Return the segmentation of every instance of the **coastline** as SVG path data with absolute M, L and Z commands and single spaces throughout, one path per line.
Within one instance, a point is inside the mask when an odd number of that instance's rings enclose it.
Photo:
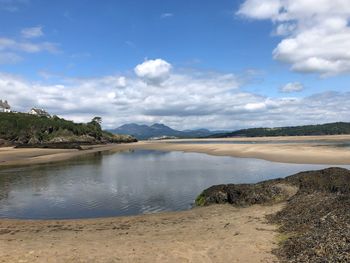
M 202 144 L 184 143 L 187 141 L 237 141 L 287 141 L 311 141 L 313 140 L 323 142 L 335 141 L 340 142 L 350 141 L 350 135 L 342 135 L 338 136 L 311 136 L 289 137 L 270 137 L 248 138 L 208 139 L 198 139 L 154 141 L 141 141 L 136 143 L 120 144 L 112 144 L 88 146 L 83 146 L 84 150 L 68 149 L 47 149 L 31 148 L 17 149 L 10 147 L 0 148 L 0 167 L 9 166 L 18 166 L 39 164 L 63 161 L 86 154 L 90 154 L 107 151 L 114 152 L 129 150 L 141 149 L 167 151 L 173 151 L 194 152 L 220 156 L 228 156 L 244 158 L 253 158 L 276 162 L 289 163 L 314 164 L 345 165 L 350 163 L 350 152 L 346 148 L 325 146 L 316 146 L 309 142 L 304 142 L 292 144 L 288 143 L 238 144 L 225 143 Z M 182 142 L 177 144 L 173 142 Z

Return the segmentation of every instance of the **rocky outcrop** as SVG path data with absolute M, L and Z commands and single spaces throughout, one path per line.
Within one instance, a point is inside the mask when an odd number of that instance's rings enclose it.
M 196 205 L 203 206 L 213 204 L 219 204 L 228 203 L 237 206 L 247 206 L 257 204 L 269 204 L 284 201 L 296 193 L 297 187 L 290 184 L 286 184 L 279 180 L 273 180 L 255 184 L 235 184 L 221 185 L 213 186 L 205 190 L 197 197 L 196 201 Z
M 325 170 L 305 172 L 286 178 L 286 181 L 299 186 L 299 190 L 297 194 L 287 202 L 286 207 L 275 215 L 270 216 L 270 221 L 277 224 L 281 225 L 280 231 L 285 237 L 279 249 L 274 252 L 285 262 L 350 262 L 350 171 L 345 169 L 337 168 L 330 168 Z
M 82 135 L 80 136 L 59 136 L 52 139 L 48 142 L 47 143 L 55 144 L 62 143 L 86 143 L 90 144 L 93 143 L 97 143 L 96 137 L 95 139 L 94 137 L 87 135 Z
M 303 172 L 281 179 L 273 180 L 251 185 L 221 185 L 208 188 L 196 200 L 196 205 L 208 205 L 218 203 L 229 203 L 236 206 L 243 206 L 255 204 L 267 204 L 286 200 L 286 205 L 278 214 L 268 216 L 269 221 L 280 226 L 280 246 L 275 252 L 283 262 L 350 262 L 350 171 L 342 168 L 329 168 L 324 170 Z

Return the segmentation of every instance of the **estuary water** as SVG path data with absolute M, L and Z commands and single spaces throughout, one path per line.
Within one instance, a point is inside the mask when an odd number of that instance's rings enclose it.
M 214 156 L 197 153 L 169 152 L 141 150 L 114 153 L 98 153 L 77 158 L 69 161 L 53 164 L 6 169 L 0 170 L 0 218 L 38 219 L 64 219 L 105 217 L 144 214 L 165 211 L 176 211 L 190 209 L 196 197 L 200 192 L 208 187 L 216 184 L 239 183 L 253 183 L 269 179 L 287 176 L 305 170 L 312 170 L 325 168 L 330 166 L 322 165 L 292 164 L 276 163 L 257 159 Z M 350 166 L 341 166 L 346 168 Z

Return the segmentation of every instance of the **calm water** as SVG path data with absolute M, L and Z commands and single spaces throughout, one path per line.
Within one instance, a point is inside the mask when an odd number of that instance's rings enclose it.
M 166 152 L 139 150 L 112 154 L 98 154 L 81 158 L 68 162 L 52 165 L 0 170 L 0 217 L 7 218 L 53 219 L 74 218 L 84 218 L 141 214 L 165 211 L 185 210 L 190 208 L 196 196 L 204 189 L 214 184 L 237 183 L 251 183 L 273 178 L 282 177 L 305 170 L 326 168 L 322 165 L 307 165 L 275 163 L 261 160 L 227 157 L 219 157 L 196 153 Z

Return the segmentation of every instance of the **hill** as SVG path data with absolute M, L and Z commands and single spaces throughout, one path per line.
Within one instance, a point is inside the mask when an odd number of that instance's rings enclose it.
M 126 124 L 114 129 L 108 131 L 114 134 L 122 134 L 131 135 L 139 139 L 148 139 L 156 137 L 166 137 L 189 138 L 193 138 L 206 137 L 213 134 L 218 132 L 213 132 L 206 129 L 188 130 L 183 131 L 175 130 L 163 124 L 156 123 L 150 126 L 146 125 L 140 125 L 134 123 L 130 124 Z
M 287 136 L 301 136 L 324 135 L 331 135 L 350 134 L 350 123 L 342 122 L 338 122 L 334 123 L 331 123 L 315 125 L 294 126 L 288 127 L 266 128 L 255 128 L 238 130 L 233 132 L 226 133 L 222 133 L 214 134 L 207 137 L 214 138 L 241 137 L 256 137 Z
M 118 136 L 102 130 L 100 124 L 101 118 L 95 117 L 90 123 L 75 123 L 55 116 L 51 118 L 49 117 L 43 117 L 22 113 L 0 113 L 0 145 L 46 145 L 75 143 L 80 144 L 93 144 L 115 142 L 115 143 L 136 141 L 134 137 L 128 136 Z

